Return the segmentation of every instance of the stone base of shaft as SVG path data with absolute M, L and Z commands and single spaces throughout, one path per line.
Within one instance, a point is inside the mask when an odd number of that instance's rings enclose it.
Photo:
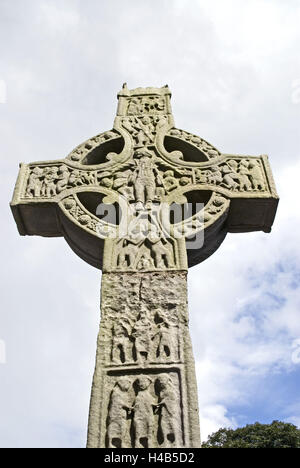
M 93 383 L 90 410 L 87 448 L 189 448 L 200 447 L 200 436 L 197 391 L 194 362 L 188 327 L 187 288 L 186 272 L 168 272 L 149 273 L 105 273 L 102 277 L 101 322 L 97 351 L 96 366 Z

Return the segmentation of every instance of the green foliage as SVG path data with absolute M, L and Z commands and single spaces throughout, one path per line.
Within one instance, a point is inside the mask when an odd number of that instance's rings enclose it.
M 272 424 L 263 424 L 257 423 L 233 430 L 223 428 L 209 437 L 208 441 L 202 444 L 202 448 L 300 448 L 300 430 L 292 424 L 277 421 L 273 421 Z

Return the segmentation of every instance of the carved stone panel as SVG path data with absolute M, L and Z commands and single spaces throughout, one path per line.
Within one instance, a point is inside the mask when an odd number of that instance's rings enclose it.
M 79 189 L 83 187 L 103 187 L 117 192 L 131 203 L 135 204 L 137 211 L 151 208 L 153 202 L 160 202 L 170 195 L 174 198 L 174 194 L 192 185 L 197 186 L 198 190 L 209 189 L 219 191 L 230 196 L 245 193 L 249 196 L 266 195 L 270 193 L 264 166 L 260 158 L 240 158 L 232 156 L 231 158 L 221 158 L 218 164 L 205 167 L 179 169 L 161 161 L 151 150 L 139 149 L 139 143 L 135 143 L 136 150 L 130 163 L 123 165 L 122 171 L 118 168 L 102 170 L 79 169 L 66 164 L 32 165 L 28 167 L 22 199 L 51 199 L 69 190 Z M 147 132 L 148 138 L 152 138 L 151 132 Z
M 102 314 L 99 338 L 102 348 L 98 353 L 93 386 L 89 428 L 89 445 L 109 448 L 182 447 L 199 446 L 197 395 L 193 359 L 188 327 L 186 284 L 186 274 L 182 272 L 157 273 L 111 273 L 102 275 Z
M 104 384 L 106 389 L 103 405 L 108 410 L 104 426 L 106 430 L 105 437 L 103 444 L 106 448 L 121 448 L 180 447 L 184 446 L 184 416 L 179 402 L 182 402 L 183 396 L 181 392 L 181 373 L 179 369 L 165 369 L 150 369 L 142 373 L 137 369 L 125 373 L 113 371 L 107 373 Z
M 171 364 L 183 362 L 183 353 L 182 330 L 187 327 L 186 305 L 183 301 L 184 292 L 173 290 L 178 280 L 178 274 L 169 273 L 164 278 L 164 285 L 159 283 L 160 274 L 116 274 L 105 276 L 106 287 L 103 292 L 102 305 L 102 338 L 110 345 L 106 350 L 105 366 L 109 367 L 113 366 L 136 365 L 144 366 L 150 364 L 166 363 Z M 170 288 L 168 294 L 163 294 L 163 285 Z M 162 295 L 159 301 L 157 296 L 161 290 Z

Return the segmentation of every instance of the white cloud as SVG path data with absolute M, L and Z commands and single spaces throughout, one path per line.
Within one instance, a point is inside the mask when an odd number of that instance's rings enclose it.
M 299 311 L 300 303 L 300 258 L 297 233 L 300 229 L 300 214 L 297 204 L 297 175 L 300 169 L 300 162 L 296 161 L 294 165 L 284 168 L 277 180 L 278 189 L 281 197 L 280 206 L 273 231 L 270 235 L 260 234 L 229 235 L 212 259 L 190 271 L 190 303 L 193 339 L 196 359 L 199 391 L 200 413 L 206 415 L 202 421 L 202 430 L 204 434 L 209 433 L 210 424 L 218 425 L 213 418 L 211 422 L 205 408 L 224 407 L 237 405 L 251 397 L 256 379 L 296 370 L 296 366 L 292 358 L 292 345 L 295 339 L 300 337 Z
M 5 104 L 7 99 L 7 86 L 5 80 L 1 79 L 0 82 L 0 104 Z
M 0 339 L 0 364 L 6 364 L 6 346 L 5 341 Z
M 67 1 L 65 0 L 58 3 L 54 2 L 50 2 L 43 0 L 39 5 L 38 17 L 42 23 L 43 27 L 47 27 L 54 33 L 62 32 L 65 33 L 70 29 L 74 29 L 79 25 L 80 19 L 80 15 L 78 10 L 76 7 L 76 1 Z
M 207 406 L 202 410 L 201 417 L 201 438 L 202 442 L 205 442 L 211 434 L 218 431 L 221 427 L 230 428 L 235 428 L 237 424 L 234 418 L 228 418 L 226 415 L 227 411 L 225 407 L 221 405 L 215 405 L 213 406 Z

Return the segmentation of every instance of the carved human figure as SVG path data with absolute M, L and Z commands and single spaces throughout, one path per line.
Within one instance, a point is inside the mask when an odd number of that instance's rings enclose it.
M 208 179 L 208 176 L 212 175 L 210 171 L 204 171 L 197 168 L 196 170 L 195 168 L 195 178 L 197 183 L 207 183 Z
M 96 176 L 94 172 L 85 172 L 83 178 L 83 183 L 90 184 L 95 184 L 96 180 Z
M 57 192 L 57 187 L 56 182 L 58 178 L 58 168 L 55 167 L 53 168 L 50 167 L 45 169 L 46 173 L 44 179 L 44 183 L 42 189 L 43 194 L 48 197 L 55 196 Z
M 119 321 L 118 323 L 114 323 L 112 330 L 112 361 L 117 364 L 119 364 L 130 361 L 132 357 L 130 354 L 132 349 L 130 341 L 131 327 L 129 322 L 124 318 Z
M 30 174 L 29 178 L 28 183 L 26 194 L 28 197 L 32 197 L 32 196 L 36 197 L 40 197 L 41 193 L 42 185 L 42 179 L 41 179 L 44 173 L 44 169 L 37 167 L 35 167 Z
M 172 361 L 176 360 L 178 356 L 176 356 L 177 342 L 177 328 L 173 326 L 165 319 L 157 324 L 157 331 L 153 338 L 153 339 L 158 338 L 157 355 L 160 359 L 167 358 Z
M 162 440 L 163 446 L 168 447 L 177 447 L 180 442 L 179 440 L 180 434 L 180 426 L 179 426 L 177 413 L 178 409 L 178 397 L 171 377 L 165 374 L 161 374 L 156 381 L 156 386 L 159 396 L 158 404 L 159 412 L 159 435 Z
M 255 190 L 264 190 L 265 186 L 264 180 L 260 165 L 257 161 L 251 161 L 249 164 L 249 176 L 253 186 L 254 191 Z
M 135 141 L 135 146 L 141 148 L 153 142 L 153 139 L 155 131 L 155 127 L 150 117 L 146 115 L 139 119 L 135 117 L 131 117 L 123 120 L 123 126 L 132 136 Z
M 207 181 L 210 185 L 210 183 L 214 184 L 221 183 L 223 179 L 222 173 L 219 167 L 215 165 L 211 167 L 211 171 L 207 177 Z
M 230 160 L 222 169 L 222 171 L 224 175 L 223 180 L 223 184 L 229 189 L 236 189 L 239 185 L 240 178 L 238 173 L 237 172 L 238 163 L 234 160 Z
M 164 104 L 164 100 L 163 98 L 155 97 L 150 97 L 148 98 L 144 98 L 143 102 L 144 106 L 144 110 L 147 112 L 159 111 L 163 111 L 165 106 Z
M 117 172 L 114 177 L 113 185 L 113 189 L 117 190 L 129 200 L 131 200 L 135 197 L 133 197 L 132 189 L 133 188 L 128 186 L 128 180 L 131 174 L 131 170 L 126 170 L 128 171 L 121 172 Z
M 128 418 L 132 408 L 128 392 L 131 386 L 131 381 L 126 377 L 120 377 L 116 383 L 111 393 L 108 411 L 107 424 L 107 448 L 124 448 L 125 444 L 126 436 L 128 429 Z
M 150 387 L 153 381 L 149 377 L 143 376 L 136 380 L 135 384 L 137 393 L 133 407 L 133 423 L 135 442 L 135 448 L 149 448 L 153 447 L 152 441 L 154 421 L 154 407 L 156 406 L 156 402 L 153 397 L 150 391 Z
M 83 185 L 82 175 L 79 170 L 74 170 L 71 174 L 69 179 L 69 183 L 73 186 L 75 187 Z
M 167 242 L 167 240 L 161 238 L 155 242 L 152 243 L 152 245 L 151 249 L 154 256 L 154 260 L 155 266 L 156 268 L 165 267 L 171 268 L 174 267 L 174 259 L 172 246 Z
M 251 184 L 249 177 L 249 163 L 246 161 L 241 161 L 240 166 L 239 172 L 240 178 L 240 189 L 243 190 L 247 190 L 245 191 L 251 190 L 252 187 Z
M 57 183 L 57 192 L 60 193 L 65 189 L 67 188 L 68 182 L 69 182 L 70 174 L 68 167 L 66 165 L 62 165 L 59 169 L 58 173 L 59 179 Z
M 133 173 L 129 179 L 129 184 L 132 184 L 134 187 L 134 192 L 136 204 L 136 210 L 140 211 L 144 209 L 151 209 L 152 202 L 155 198 L 156 186 L 158 185 L 162 185 L 161 179 L 150 152 L 146 150 L 140 150 L 135 153 L 135 159 L 134 159 L 136 167 L 133 172 Z
M 150 117 L 146 115 L 139 119 L 137 123 L 134 127 L 136 131 L 134 135 L 138 147 L 142 147 L 153 142 L 153 136 L 155 132 L 155 127 Z
M 142 109 L 141 104 L 138 98 L 134 98 L 130 100 L 128 108 L 128 115 L 137 115 L 141 113 Z
M 174 177 L 174 171 L 170 170 L 169 170 L 165 172 L 163 178 L 163 183 L 165 188 L 167 192 L 169 192 L 178 188 L 179 184 L 178 180 Z
M 141 364 L 145 364 L 148 360 L 150 356 L 151 348 L 151 339 L 152 323 L 150 319 L 148 318 L 146 310 L 141 310 L 139 317 L 133 328 L 132 335 L 135 341 L 135 346 L 136 360 Z
M 118 256 L 117 265 L 121 268 L 125 266 L 127 267 L 134 268 L 139 250 L 139 245 L 137 245 L 125 239 L 123 242 L 123 246 Z

